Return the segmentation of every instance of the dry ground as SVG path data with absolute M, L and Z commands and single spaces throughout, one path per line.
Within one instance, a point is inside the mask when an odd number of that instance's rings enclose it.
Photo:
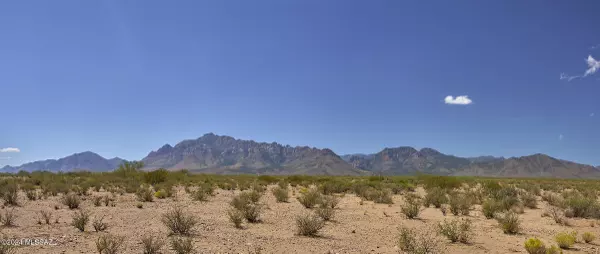
M 375 204 L 366 200 L 361 206 L 359 197 L 348 193 L 341 199 L 333 222 L 328 222 L 321 233 L 321 237 L 313 238 L 296 235 L 295 216 L 309 212 L 296 199 L 297 194 L 292 196 L 289 203 L 277 203 L 271 192 L 267 191 L 261 200 L 267 207 L 262 216 L 263 222 L 256 224 L 244 224 L 245 229 L 236 229 L 228 220 L 226 213 L 231 199 L 238 191 L 217 190 L 217 194 L 207 202 L 192 201 L 184 191 L 180 190 L 175 197 L 144 203 L 142 210 L 136 207 L 137 202 L 133 193 L 116 197 L 116 207 L 94 207 L 90 197 L 82 203 L 82 207 L 92 212 L 91 221 L 97 216 L 106 216 L 104 220 L 109 226 L 106 232 L 126 237 L 122 253 L 142 253 L 141 236 L 152 235 L 167 240 L 168 230 L 161 222 L 161 216 L 169 209 L 177 205 L 197 217 L 200 222 L 193 237 L 193 241 L 198 253 L 251 253 L 259 247 L 263 253 L 399 253 L 396 243 L 399 225 L 422 229 L 433 227 L 445 218 L 452 219 L 452 214 L 444 217 L 438 208 L 427 208 L 422 211 L 419 220 L 407 220 L 399 210 L 404 198 L 399 195 L 394 196 L 394 205 Z M 95 241 L 101 233 L 94 232 L 90 222 L 84 232 L 80 232 L 70 224 L 74 212 L 60 203 L 58 197 L 51 197 L 46 200 L 30 201 L 21 193 L 20 206 L 14 209 L 17 215 L 16 227 L 2 228 L 3 238 L 51 238 L 59 241 L 57 246 L 26 246 L 18 248 L 17 253 L 96 253 Z M 591 226 L 592 219 L 573 219 L 573 227 L 558 226 L 551 218 L 541 216 L 546 203 L 540 201 L 540 209 L 525 209 L 525 213 L 521 214 L 523 233 L 518 235 L 505 235 L 494 220 L 487 220 L 480 212 L 480 206 L 475 206 L 469 217 L 473 222 L 475 236 L 472 245 L 452 244 L 440 237 L 446 253 L 525 253 L 523 242 L 530 237 L 538 237 L 548 245 L 554 244 L 554 235 L 562 231 L 592 232 L 600 236 L 600 225 Z M 37 218 L 40 210 L 52 211 L 54 217 L 58 216 L 59 224 L 37 225 Z M 577 243 L 574 248 L 563 253 L 598 253 L 600 247 L 594 244 Z M 107 192 L 99 192 L 92 195 L 112 195 Z M 166 246 L 163 253 L 175 253 Z M 60 205 L 59 209 L 55 210 L 55 205 Z

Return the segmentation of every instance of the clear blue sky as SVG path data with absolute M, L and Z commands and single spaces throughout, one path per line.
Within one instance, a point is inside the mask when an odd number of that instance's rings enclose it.
M 337 153 L 374 153 L 385 147 L 407 146 L 432 147 L 446 153 L 464 156 L 488 155 L 517 156 L 539 153 L 600 166 L 600 71 L 594 73 L 600 56 L 600 18 L 598 1 L 351 1 L 347 0 L 259 1 L 26 1 L 5 1 L 0 6 L 0 148 L 18 148 L 21 152 L 1 152 L 0 165 L 17 165 L 34 160 L 63 157 L 73 153 L 91 150 L 105 157 L 118 156 L 127 159 L 139 159 L 166 143 L 175 144 L 184 139 L 196 138 L 208 132 L 261 141 L 332 148 Z M 466 95 L 473 102 L 468 105 L 445 104 L 444 97 Z

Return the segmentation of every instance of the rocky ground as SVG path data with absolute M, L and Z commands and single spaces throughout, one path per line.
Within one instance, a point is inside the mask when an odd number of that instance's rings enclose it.
M 394 204 L 375 204 L 369 201 L 363 201 L 351 193 L 342 197 L 333 221 L 326 224 L 319 237 L 305 237 L 296 235 L 295 216 L 312 211 L 304 208 L 296 199 L 297 191 L 290 199 L 290 203 L 277 203 L 271 192 L 266 192 L 261 201 L 266 205 L 262 218 L 264 222 L 255 224 L 244 224 L 244 229 L 236 229 L 228 220 L 226 212 L 229 207 L 228 203 L 238 191 L 217 190 L 217 194 L 207 202 L 192 201 L 184 191 L 180 190 L 174 198 L 160 199 L 145 203 L 141 209 L 135 207 L 138 202 L 133 194 L 116 196 L 116 207 L 106 206 L 95 207 L 88 196 L 81 206 L 92 213 L 91 222 L 97 217 L 105 216 L 104 221 L 110 226 L 105 232 L 95 233 L 90 221 L 84 233 L 70 225 L 74 211 L 61 204 L 58 197 L 51 197 L 45 200 L 28 201 L 23 194 L 20 198 L 21 204 L 13 210 L 17 216 L 16 227 L 2 227 L 2 239 L 53 239 L 54 245 L 20 246 L 16 253 L 96 253 L 95 241 L 100 235 L 108 233 L 125 237 L 122 253 L 142 253 L 141 238 L 146 235 L 153 235 L 167 242 L 169 231 L 161 222 L 161 216 L 174 206 L 180 206 L 197 218 L 200 222 L 195 231 L 193 242 L 198 253 L 400 253 L 397 245 L 398 227 L 402 225 L 420 230 L 434 229 L 438 222 L 455 217 L 451 215 L 444 216 L 439 209 L 425 207 L 418 220 L 409 220 L 399 211 L 404 199 L 399 195 L 394 196 Z M 445 253 L 526 253 L 522 245 L 529 237 L 537 237 L 548 245 L 555 244 L 554 235 L 564 231 L 592 232 L 600 236 L 600 226 L 587 219 L 571 219 L 573 226 L 568 227 L 558 225 L 550 218 L 542 216 L 546 204 L 540 201 L 540 209 L 527 209 L 520 215 L 523 229 L 521 234 L 513 235 L 504 234 L 495 220 L 488 220 L 480 213 L 481 207 L 476 205 L 468 218 L 473 221 L 474 238 L 471 244 L 452 244 L 441 236 L 439 240 Z M 563 253 L 598 253 L 600 248 L 595 244 L 576 243 L 574 248 Z M 39 210 L 51 211 L 53 216 L 51 225 L 38 224 Z M 166 244 L 163 253 L 174 253 Z M 13 207 L 5 207 L 0 211 L 2 215 Z M 107 192 L 98 192 L 91 195 L 112 195 Z

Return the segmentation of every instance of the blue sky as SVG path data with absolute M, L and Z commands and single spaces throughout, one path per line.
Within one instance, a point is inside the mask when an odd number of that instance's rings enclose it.
M 211 132 L 260 141 L 331 148 L 339 154 L 376 152 L 385 147 L 407 146 L 432 147 L 446 153 L 464 156 L 488 155 L 517 156 L 539 153 L 600 166 L 600 74 L 596 60 L 600 59 L 599 1 L 365 1 L 331 0 L 279 1 L 58 1 L 7 1 L 0 6 L 0 146 L 0 165 L 17 165 L 34 160 L 63 157 L 73 153 L 91 150 L 103 156 L 139 159 L 166 143 L 173 144 Z M 447 95 L 462 102 L 472 101 L 469 105 L 445 104 Z

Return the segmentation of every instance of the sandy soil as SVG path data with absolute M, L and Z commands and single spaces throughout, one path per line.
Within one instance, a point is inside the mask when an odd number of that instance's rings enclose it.
M 54 239 L 57 245 L 51 246 L 22 246 L 17 249 L 17 253 L 96 253 L 95 242 L 99 235 L 109 233 L 126 237 L 122 253 L 142 253 L 141 236 L 153 235 L 167 241 L 168 230 L 160 221 L 163 213 L 177 205 L 196 216 L 200 222 L 193 237 L 193 241 L 198 253 L 252 253 L 257 249 L 262 249 L 262 253 L 399 253 L 396 243 L 399 225 L 422 229 L 435 226 L 438 222 L 455 217 L 453 215 L 443 216 L 439 209 L 425 207 L 418 220 L 408 220 L 399 211 L 403 200 L 401 195 L 394 196 L 394 205 L 375 204 L 366 200 L 361 206 L 359 197 L 347 193 L 341 200 L 333 222 L 328 222 L 321 233 L 321 237 L 313 238 L 296 235 L 295 216 L 309 212 L 292 196 L 289 203 L 277 203 L 269 190 L 261 200 L 268 207 L 262 215 L 263 223 L 244 225 L 245 229 L 240 230 L 233 227 L 226 214 L 228 203 L 236 192 L 220 190 L 207 202 L 192 201 L 187 193 L 180 190 L 175 197 L 146 203 L 141 210 L 136 207 L 137 202 L 133 193 L 116 197 L 116 207 L 94 207 L 89 197 L 82 203 L 82 207 L 92 212 L 91 221 L 97 216 L 104 216 L 109 228 L 103 233 L 94 232 L 90 221 L 85 232 L 80 232 L 70 224 L 74 212 L 60 203 L 58 197 L 51 197 L 46 200 L 28 201 L 23 194 L 20 198 L 21 206 L 14 209 L 17 216 L 16 227 L 2 228 L 2 239 L 13 238 L 27 238 Z M 600 225 L 592 226 L 592 219 L 573 219 L 573 227 L 558 226 L 551 218 L 541 216 L 546 204 L 540 201 L 540 209 L 527 209 L 521 214 L 523 233 L 518 235 L 505 235 L 494 220 L 486 220 L 477 205 L 468 217 L 473 221 L 475 235 L 472 245 L 452 244 L 440 237 L 446 253 L 525 253 L 523 242 L 530 237 L 538 237 L 548 245 L 555 244 L 554 235 L 562 231 L 592 232 L 600 236 Z M 563 253 L 600 253 L 599 246 L 593 244 L 577 243 L 574 248 Z M 53 211 L 52 225 L 38 225 L 39 210 Z M 166 246 L 163 253 L 175 253 Z M 111 195 L 104 191 L 92 195 Z M 1 209 L 2 214 L 11 207 Z M 55 205 L 61 207 L 55 211 Z M 57 216 L 58 223 L 53 222 Z

